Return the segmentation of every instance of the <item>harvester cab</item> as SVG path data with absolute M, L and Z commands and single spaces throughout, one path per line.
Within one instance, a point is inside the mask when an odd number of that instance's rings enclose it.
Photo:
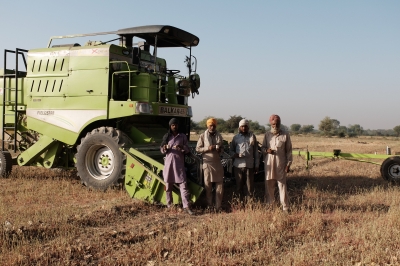
M 14 51 L 6 50 L 4 54 L 4 69 L 0 71 L 0 92 L 2 99 L 2 152 L 0 156 L 0 175 L 5 176 L 11 172 L 13 163 L 22 166 L 35 166 L 48 168 L 63 167 L 76 167 L 79 176 L 84 184 L 90 187 L 101 189 L 123 183 L 131 196 L 151 201 L 165 202 L 162 177 L 163 157 L 159 149 L 161 138 L 168 129 L 168 121 L 173 117 L 178 118 L 182 132 L 189 138 L 192 110 L 187 100 L 199 93 L 200 78 L 197 72 L 197 60 L 191 49 L 199 44 L 199 37 L 172 26 L 158 25 L 127 28 L 109 32 L 56 36 L 51 38 L 46 48 L 27 50 L 18 49 Z M 180 70 L 168 69 L 166 59 L 158 57 L 159 50 L 165 48 L 182 48 L 188 50 L 184 61 L 188 70 L 186 75 L 182 75 Z M 51 45 L 55 39 L 86 37 L 101 35 L 117 35 L 109 41 L 89 41 L 82 45 L 77 43 Z M 18 69 L 18 55 L 13 62 L 7 62 L 8 53 L 21 55 L 27 72 L 22 72 Z M 203 189 L 193 181 L 190 186 L 194 201 Z M 193 156 L 187 160 L 199 169 L 197 157 Z M 15 69 L 7 69 L 9 63 L 14 63 Z M 174 199 L 179 200 L 179 192 Z M 27 61 L 23 54 L 27 52 Z

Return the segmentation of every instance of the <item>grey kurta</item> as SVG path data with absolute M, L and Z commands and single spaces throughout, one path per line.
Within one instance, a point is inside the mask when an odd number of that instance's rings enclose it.
M 220 155 L 223 151 L 223 140 L 221 135 L 217 132 L 213 135 L 210 134 L 208 130 L 201 134 L 197 142 L 196 151 L 202 154 L 203 160 L 203 169 L 208 169 L 208 171 L 203 171 L 210 174 L 209 180 L 212 182 L 223 182 L 224 171 L 221 162 Z M 209 152 L 209 146 L 218 144 L 221 148 L 220 152 L 214 150 Z
M 168 138 L 167 143 L 171 148 L 167 150 L 164 150 L 163 147 L 160 148 L 161 152 L 166 155 L 164 165 L 163 173 L 164 181 L 167 183 L 181 183 L 186 182 L 186 176 L 184 164 L 184 153 L 188 153 L 190 151 L 188 145 L 188 141 L 186 135 L 182 134 L 183 133 L 178 133 L 175 137 L 172 135 Z M 183 146 L 183 150 L 178 149 L 174 146 L 181 145 Z
M 265 166 L 266 180 L 281 180 L 287 177 L 286 176 L 285 167 L 291 164 L 292 160 L 292 145 L 291 141 L 290 136 L 287 132 L 281 130 L 279 134 L 275 135 L 270 132 L 266 132 L 264 138 L 262 148 L 263 153 L 264 151 L 265 159 L 264 157 Z M 267 154 L 266 151 L 269 148 L 276 151 L 274 154 Z
M 230 145 L 230 154 L 231 156 L 238 152 L 240 158 L 235 158 L 234 162 L 234 166 L 240 168 L 246 167 L 247 168 L 254 168 L 259 166 L 259 161 L 258 144 L 255 136 L 251 131 L 246 134 L 240 132 L 234 136 Z

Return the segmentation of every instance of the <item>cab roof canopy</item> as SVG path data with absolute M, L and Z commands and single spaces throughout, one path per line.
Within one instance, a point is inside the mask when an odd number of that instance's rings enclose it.
M 115 33 L 127 39 L 129 38 L 138 37 L 143 39 L 149 44 L 155 46 L 155 38 L 157 35 L 157 47 L 184 47 L 197 46 L 199 42 L 199 38 L 196 36 L 190 33 L 175 27 L 166 25 L 151 25 L 147 26 L 143 26 L 121 29 Z
M 159 47 L 191 47 L 199 45 L 199 38 L 196 36 L 190 33 L 175 27 L 167 25 L 149 25 L 147 26 L 141 26 L 122 29 L 115 31 L 94 33 L 82 34 L 69 35 L 61 36 L 55 36 L 51 37 L 49 42 L 48 47 L 50 47 L 52 40 L 55 39 L 71 38 L 91 36 L 114 34 L 119 35 L 126 46 L 132 46 L 132 37 L 138 37 L 145 40 L 149 45 L 156 45 Z M 157 45 L 156 43 L 156 36 L 157 38 Z

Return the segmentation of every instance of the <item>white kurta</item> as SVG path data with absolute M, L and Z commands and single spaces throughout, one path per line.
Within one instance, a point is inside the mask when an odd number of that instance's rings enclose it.
M 220 155 L 223 151 L 223 140 L 221 135 L 217 131 L 213 136 L 207 130 L 202 134 L 201 134 L 197 143 L 196 151 L 202 154 L 203 160 L 203 169 L 208 171 L 204 171 L 204 174 L 210 175 L 204 177 L 207 178 L 212 182 L 223 182 L 224 171 L 221 162 Z M 221 151 L 219 152 L 215 150 L 209 152 L 209 146 L 218 144 L 220 148 L 221 146 Z
M 292 145 L 289 133 L 281 130 L 279 134 L 275 135 L 270 132 L 266 132 L 264 138 L 262 148 L 265 157 L 264 160 L 265 166 L 266 180 L 282 180 L 286 178 L 286 174 L 285 170 L 286 166 L 291 164 L 292 160 Z M 267 154 L 266 151 L 269 147 L 270 149 L 275 150 L 274 154 Z

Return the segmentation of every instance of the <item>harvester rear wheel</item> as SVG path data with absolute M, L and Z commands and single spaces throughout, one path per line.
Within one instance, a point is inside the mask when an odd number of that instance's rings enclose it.
M 89 132 L 85 137 L 81 139 L 81 144 L 77 146 L 76 161 L 75 165 L 77 169 L 78 175 L 81 179 L 83 184 L 92 188 L 104 190 L 112 186 L 119 185 L 123 179 L 125 174 L 125 168 L 126 156 L 118 149 L 126 144 L 131 143 L 131 140 L 122 132 L 111 127 L 100 127 Z
M 1 151 L 0 154 L 0 177 L 8 177 L 10 174 L 12 170 L 12 158 L 11 154 L 7 151 Z
M 396 183 L 400 183 L 400 157 L 396 156 L 388 158 L 382 163 L 380 170 L 381 174 L 381 175 L 384 179 L 390 182 Z

